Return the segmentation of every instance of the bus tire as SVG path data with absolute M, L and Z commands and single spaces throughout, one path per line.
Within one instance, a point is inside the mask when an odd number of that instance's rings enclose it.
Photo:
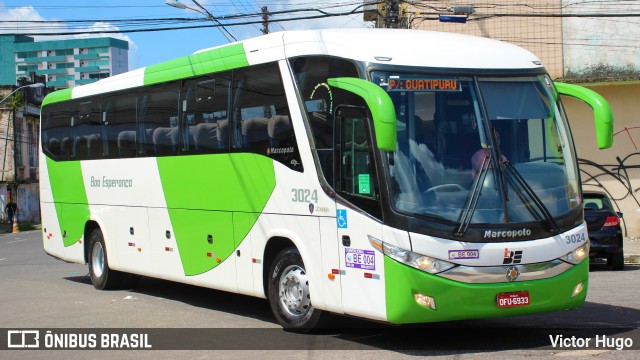
M 314 308 L 311 302 L 308 280 L 304 264 L 299 252 L 296 248 L 291 247 L 283 250 L 276 256 L 271 266 L 268 287 L 268 297 L 272 311 L 275 317 L 285 330 L 300 332 L 308 332 L 319 326 L 322 315 L 322 311 Z
M 122 283 L 124 278 L 124 274 L 110 269 L 108 263 L 108 259 L 103 237 L 101 230 L 98 228 L 91 232 L 90 241 L 88 264 L 91 280 L 94 287 L 99 290 L 108 290 L 118 288 Z

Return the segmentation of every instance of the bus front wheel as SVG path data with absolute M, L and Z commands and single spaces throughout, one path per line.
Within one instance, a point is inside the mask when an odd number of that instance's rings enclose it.
M 117 288 L 122 282 L 124 278 L 124 274 L 120 272 L 109 269 L 107 253 L 102 233 L 100 229 L 95 229 L 91 234 L 89 251 L 88 264 L 91 280 L 94 287 L 99 290 L 107 290 Z
M 314 308 L 311 302 L 308 279 L 304 264 L 298 250 L 294 248 L 289 248 L 281 251 L 274 260 L 270 269 L 270 274 L 268 286 L 268 297 L 273 314 L 281 325 L 287 330 L 301 332 L 307 332 L 318 327 L 322 315 L 322 311 Z

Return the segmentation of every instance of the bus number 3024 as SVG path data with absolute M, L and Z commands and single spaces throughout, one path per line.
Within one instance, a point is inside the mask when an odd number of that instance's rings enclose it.
M 574 234 L 567 236 L 565 236 L 566 244 L 580 243 L 581 242 L 585 241 L 586 237 L 584 232 L 582 233 Z
M 292 196 L 292 201 L 294 202 L 311 203 L 309 202 L 317 203 L 318 201 L 317 190 L 303 189 L 291 189 L 293 197 Z

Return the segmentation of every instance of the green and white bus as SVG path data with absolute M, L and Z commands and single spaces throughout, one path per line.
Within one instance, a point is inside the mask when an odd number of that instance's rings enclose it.
M 538 58 L 519 47 L 485 38 L 424 31 L 369 29 L 339 29 L 275 33 L 205 50 L 187 56 L 48 95 L 43 102 L 40 165 L 44 250 L 65 261 L 88 264 L 93 285 L 100 290 L 134 285 L 141 275 L 269 299 L 276 320 L 285 328 L 302 330 L 318 326 L 326 311 L 398 324 L 519 315 L 578 308 L 584 303 L 588 282 L 588 238 L 583 216 L 580 178 L 573 141 L 559 94 L 581 98 L 593 107 L 600 148 L 611 147 L 613 122 L 607 101 L 585 88 L 552 82 Z

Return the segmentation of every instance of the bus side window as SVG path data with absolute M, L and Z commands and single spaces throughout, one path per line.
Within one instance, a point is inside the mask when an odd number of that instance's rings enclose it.
M 327 78 L 348 77 L 360 78 L 357 68 L 351 61 L 336 57 L 322 56 L 302 56 L 290 60 L 300 92 L 303 98 L 309 127 L 311 131 L 313 141 L 320 165 L 325 179 L 329 185 L 334 186 L 334 148 L 334 116 L 335 105 L 340 104 L 335 97 L 335 91 L 327 83 Z
M 277 64 L 273 63 L 239 70 L 234 73 L 234 85 L 236 96 L 234 100 L 234 122 L 232 138 L 233 140 L 232 147 L 238 151 L 255 153 L 267 156 L 283 164 L 293 170 L 302 171 L 303 169 L 288 106 L 283 84 Z
M 103 157 L 108 158 L 117 158 L 136 157 L 137 131 L 136 120 L 136 116 L 138 108 L 137 104 L 138 92 L 136 88 L 132 90 L 126 90 L 109 96 L 105 96 L 102 101 L 103 107 L 103 133 L 105 139 L 103 143 Z
M 73 137 L 73 142 L 72 157 L 78 160 L 95 159 L 100 158 L 101 131 L 100 110 L 100 102 L 90 98 L 79 103 L 79 114 L 74 119 L 72 131 Z
M 43 118 L 44 120 L 42 136 L 42 147 L 44 152 L 57 161 L 69 159 L 71 147 L 69 133 L 71 124 L 72 110 L 74 107 L 74 103 L 55 103 L 47 106 L 43 109 L 44 114 Z
M 228 119 L 229 91 L 231 72 L 226 72 L 195 77 L 184 82 L 182 96 L 182 117 L 183 131 L 181 153 L 195 154 L 208 153 L 215 153 L 226 151 L 228 146 Z
M 178 155 L 179 133 L 178 114 L 180 89 L 177 82 L 171 82 L 169 83 L 152 86 L 142 89 L 140 96 L 140 111 L 138 112 L 139 136 L 138 150 L 140 154 L 161 156 L 166 155 Z

